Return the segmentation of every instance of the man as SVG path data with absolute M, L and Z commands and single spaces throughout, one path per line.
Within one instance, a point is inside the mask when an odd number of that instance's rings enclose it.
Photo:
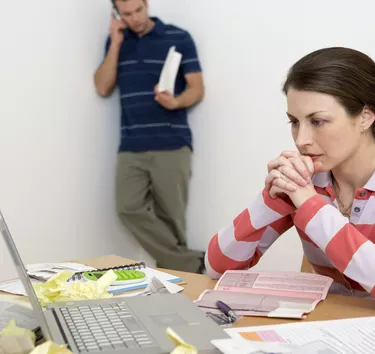
M 113 0 L 114 7 L 121 18 L 112 17 L 105 59 L 95 74 L 95 83 L 97 91 L 101 96 L 109 96 L 117 84 L 120 90 L 122 111 L 121 126 L 121 143 L 119 149 L 117 173 L 117 210 L 122 222 L 133 234 L 148 253 L 156 260 L 159 267 L 195 272 L 202 272 L 204 265 L 203 252 L 189 250 L 186 245 L 185 226 L 185 216 L 191 167 L 192 136 L 187 121 L 187 109 L 202 100 L 204 95 L 203 79 L 194 42 L 188 32 L 174 26 L 165 24 L 157 18 L 149 18 L 147 0 Z M 175 86 L 175 94 L 168 92 L 159 93 L 157 87 L 162 68 L 171 46 L 175 46 L 177 51 L 183 55 Z

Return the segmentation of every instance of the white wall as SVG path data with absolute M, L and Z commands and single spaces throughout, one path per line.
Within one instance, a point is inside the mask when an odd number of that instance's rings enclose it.
M 52 1 L 47 0 L 1 2 L 0 13 L 1 64 L 0 69 L 0 159 L 1 163 L 0 186 L 0 205 L 22 256 L 27 263 L 33 262 L 67 260 L 113 253 L 138 259 L 143 258 L 136 244 L 121 228 L 116 217 L 114 205 L 114 179 L 116 155 L 119 133 L 119 102 L 116 96 L 106 101 L 96 96 L 93 84 L 93 74 L 104 53 L 104 44 L 108 26 L 109 1 L 77 0 Z M 0 279 L 14 274 L 13 265 L 1 239 L 0 242 Z
M 144 258 L 144 254 L 129 235 L 125 235 L 115 216 L 113 185 L 119 129 L 119 103 L 117 95 L 107 100 L 97 98 L 92 83 L 93 73 L 102 58 L 108 23 L 109 1 L 77 0 L 35 0 L 31 1 L 3 1 L 0 5 L 0 36 L 1 50 L 0 73 L 0 205 L 15 239 L 26 262 L 65 260 L 114 253 L 135 258 Z M 213 0 L 150 0 L 153 14 L 190 30 L 197 42 L 204 70 L 207 92 L 206 100 L 192 112 L 190 119 L 195 139 L 194 172 L 188 216 L 189 243 L 193 248 L 205 249 L 211 235 L 231 220 L 261 190 L 266 171 L 266 163 L 283 149 L 293 147 L 285 117 L 285 100 L 280 91 L 287 70 L 292 63 L 306 53 L 323 46 L 342 45 L 354 47 L 375 56 L 372 39 L 375 4 L 371 0 L 356 1 L 355 9 L 350 1 L 315 1 L 313 5 L 295 0 L 252 1 L 248 0 L 227 1 Z M 299 269 L 301 250 L 295 233 L 291 232 L 278 242 L 259 265 L 264 268 Z M 14 274 L 8 254 L 0 240 L 0 280 Z

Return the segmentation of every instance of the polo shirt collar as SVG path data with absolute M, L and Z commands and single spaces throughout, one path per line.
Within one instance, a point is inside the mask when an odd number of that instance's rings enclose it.
M 312 182 L 314 186 L 327 189 L 332 187 L 332 181 L 331 172 L 325 172 L 314 175 L 312 178 Z M 375 191 L 375 171 L 363 188 L 370 191 Z
M 165 32 L 166 26 L 159 18 L 155 17 L 151 17 L 151 20 L 154 21 L 155 25 L 153 29 L 149 32 L 151 33 L 155 33 L 160 36 L 163 36 Z
M 163 36 L 165 32 L 166 26 L 159 18 L 155 17 L 150 17 L 151 19 L 155 24 L 151 31 L 146 34 L 145 36 L 155 34 L 159 36 Z M 125 36 L 130 36 L 138 38 L 138 35 L 134 32 L 127 28 L 125 31 Z

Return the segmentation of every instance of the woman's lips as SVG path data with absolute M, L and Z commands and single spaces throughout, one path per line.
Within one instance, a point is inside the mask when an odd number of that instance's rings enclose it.
M 304 156 L 309 156 L 312 160 L 314 162 L 320 157 L 323 155 L 315 155 L 311 154 L 307 154 Z

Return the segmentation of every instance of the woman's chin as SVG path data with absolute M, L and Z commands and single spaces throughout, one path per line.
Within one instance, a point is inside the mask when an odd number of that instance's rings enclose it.
M 316 167 L 316 172 L 313 174 L 325 173 L 331 171 L 332 167 L 330 165 L 322 163 L 321 162 L 317 168 Z

